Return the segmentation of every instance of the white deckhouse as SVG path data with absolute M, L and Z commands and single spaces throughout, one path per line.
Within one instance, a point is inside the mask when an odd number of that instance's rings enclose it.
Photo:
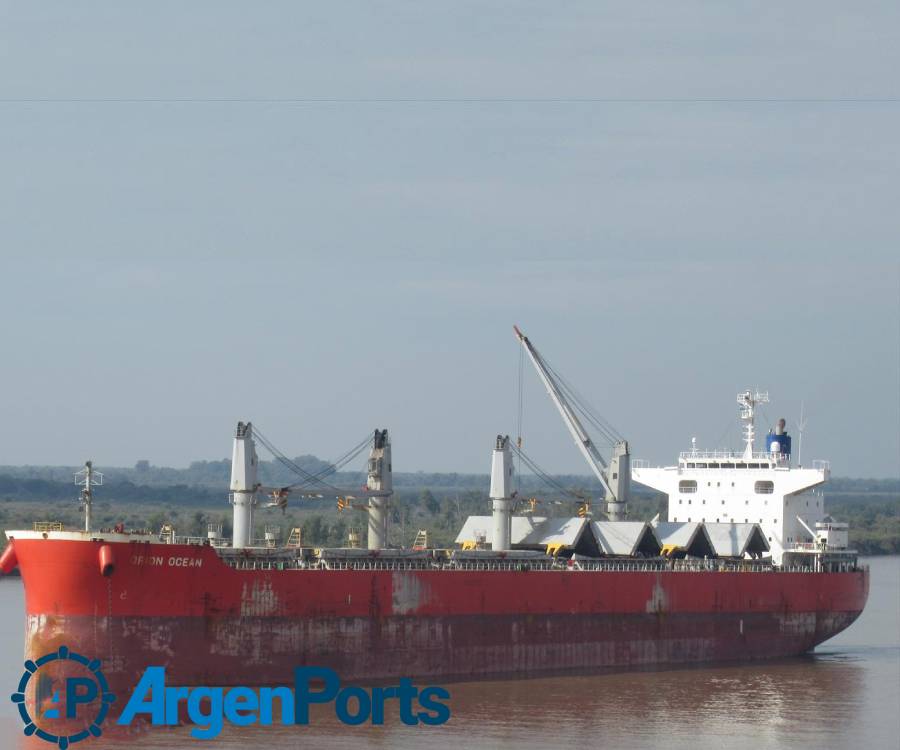
M 745 448 L 741 451 L 715 450 L 698 450 L 694 439 L 692 449 L 680 453 L 677 465 L 653 468 L 638 460 L 632 461 L 632 476 L 635 481 L 668 495 L 668 522 L 701 522 L 707 524 L 759 524 L 769 543 L 774 564 L 782 564 L 786 553 L 792 553 L 784 563 L 800 561 L 826 552 L 839 557 L 847 553 L 847 524 L 834 522 L 825 512 L 821 487 L 830 477 L 830 464 L 825 461 L 813 461 L 810 467 L 792 466 L 791 439 L 784 429 L 784 419 L 779 419 L 776 428 L 766 436 L 766 450 L 754 450 L 754 415 L 757 404 L 768 402 L 768 393 L 745 391 L 737 395 L 744 432 Z

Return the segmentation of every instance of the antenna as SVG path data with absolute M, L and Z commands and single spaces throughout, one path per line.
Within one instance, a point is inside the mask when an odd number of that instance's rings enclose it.
M 801 400 L 800 416 L 797 422 L 798 436 L 798 445 L 797 456 L 798 468 L 802 468 L 802 443 L 803 431 L 805 430 L 808 419 L 804 417 L 804 402 Z
M 737 394 L 737 402 L 740 408 L 740 417 L 745 423 L 744 427 L 746 447 L 743 455 L 745 460 L 750 460 L 753 456 L 754 439 L 755 435 L 754 426 L 755 407 L 759 404 L 768 403 L 769 399 L 768 392 L 752 392 L 749 390 Z
M 103 482 L 103 474 L 93 470 L 92 461 L 88 460 L 85 464 L 85 468 L 74 474 L 75 480 L 75 484 L 82 487 L 80 495 L 80 509 L 84 511 L 85 515 L 85 531 L 90 532 L 92 518 L 91 514 L 92 500 L 92 488 L 95 486 L 101 486 Z

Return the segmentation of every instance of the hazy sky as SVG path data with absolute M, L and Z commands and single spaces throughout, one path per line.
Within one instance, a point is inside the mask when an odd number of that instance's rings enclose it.
M 536 345 L 632 443 L 634 455 L 668 463 L 696 437 L 704 448 L 738 444 L 736 391 L 757 385 L 772 394 L 759 428 L 784 415 L 793 429 L 803 400 L 807 411 L 804 458 L 829 458 L 839 476 L 897 476 L 900 471 L 900 84 L 900 5 L 892 3 L 606 3 L 220 2 L 0 3 L 0 231 L 3 272 L 0 463 L 131 465 L 138 458 L 171 465 L 228 455 L 234 422 L 251 418 L 284 452 L 333 458 L 377 426 L 392 430 L 395 470 L 486 471 L 494 434 L 516 431 L 518 350 L 510 326 L 518 322 Z M 550 472 L 585 472 L 583 463 L 531 370 L 526 371 L 525 444 L 529 453 Z

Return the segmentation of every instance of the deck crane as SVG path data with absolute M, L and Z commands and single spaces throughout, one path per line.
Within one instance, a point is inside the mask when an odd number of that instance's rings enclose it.
M 387 546 L 387 514 L 388 502 L 393 493 L 392 484 L 391 448 L 387 430 L 375 430 L 374 441 L 368 438 L 347 453 L 338 463 L 345 463 L 349 456 L 355 456 L 371 442 L 367 482 L 364 488 L 349 494 L 323 481 L 322 474 L 310 474 L 286 457 L 249 422 L 238 422 L 233 445 L 230 501 L 233 505 L 233 532 L 232 547 L 238 549 L 253 546 L 253 509 L 259 505 L 257 494 L 263 492 L 269 497 L 266 507 L 286 508 L 288 496 L 293 492 L 306 496 L 323 497 L 323 492 L 335 491 L 341 511 L 348 500 L 367 498 L 368 506 L 359 506 L 369 512 L 368 549 L 381 549 Z M 258 459 L 255 446 L 257 439 L 278 460 L 304 477 L 303 482 L 283 487 L 269 487 L 257 482 Z M 304 489 L 302 483 L 313 482 L 312 486 Z M 315 483 L 321 485 L 317 491 Z
M 515 334 L 533 364 L 576 444 L 606 492 L 607 510 L 610 520 L 617 521 L 625 520 L 630 491 L 631 472 L 629 446 L 626 440 L 619 439 L 614 442 L 610 462 L 606 462 L 582 424 L 557 377 L 529 340 L 518 327 L 514 326 Z

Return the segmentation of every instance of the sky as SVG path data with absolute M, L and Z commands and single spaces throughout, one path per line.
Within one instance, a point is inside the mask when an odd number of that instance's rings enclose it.
M 695 436 L 701 448 L 738 446 L 737 391 L 757 387 L 771 394 L 758 422 L 762 433 L 782 415 L 793 433 L 804 405 L 803 459 L 829 459 L 837 476 L 900 476 L 900 83 L 900 8 L 894 3 L 797 2 L 770 7 L 756 3 L 426 3 L 386 2 L 0 3 L 0 256 L 3 275 L 0 464 L 130 465 L 140 459 L 172 466 L 228 456 L 235 421 L 251 419 L 284 453 L 335 458 L 378 426 L 392 433 L 395 470 L 487 472 L 494 435 L 517 432 L 519 352 L 511 327 L 517 323 L 546 357 L 630 442 L 635 457 L 670 464 Z M 532 370 L 525 369 L 523 428 L 525 450 L 548 472 L 588 471 Z

